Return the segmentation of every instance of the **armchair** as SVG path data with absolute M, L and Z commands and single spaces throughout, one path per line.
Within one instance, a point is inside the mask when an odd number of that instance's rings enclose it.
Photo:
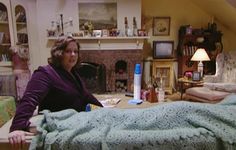
M 16 81 L 16 76 L 11 74 L 12 75 L 0 75 L 0 127 L 14 116 L 16 107 L 15 102 L 16 96 L 17 98 Z
M 203 87 L 193 87 L 186 90 L 185 100 L 186 99 L 196 101 L 206 102 L 211 103 L 216 103 L 220 101 L 228 95 L 232 93 L 236 93 L 236 52 L 223 52 L 219 54 L 218 55 L 216 59 L 216 71 L 215 75 L 205 75 L 204 80 Z

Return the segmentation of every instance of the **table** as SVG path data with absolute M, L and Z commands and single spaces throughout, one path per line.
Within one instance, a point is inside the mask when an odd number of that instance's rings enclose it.
M 184 77 L 178 79 L 178 83 L 180 83 L 180 90 L 181 94 L 180 99 L 182 100 L 184 90 L 191 87 L 202 86 L 203 84 L 203 80 L 197 81 L 193 81 L 192 79 L 188 79 Z M 188 87 L 184 89 L 184 85 L 188 85 Z
M 127 109 L 130 108 L 145 108 L 153 106 L 159 104 L 161 104 L 161 102 L 151 103 L 147 101 L 144 101 L 140 104 L 128 104 L 128 101 L 134 97 L 131 97 L 125 96 L 125 93 L 108 93 L 106 94 L 92 94 L 99 100 L 104 100 L 110 98 L 119 98 L 122 100 L 114 107 L 117 108 Z M 164 103 L 167 102 L 171 102 L 171 100 L 167 99 L 165 99 Z

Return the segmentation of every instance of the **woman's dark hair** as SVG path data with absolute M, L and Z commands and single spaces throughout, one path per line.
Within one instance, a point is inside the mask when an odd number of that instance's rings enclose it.
M 54 45 L 51 50 L 51 56 L 48 60 L 48 63 L 54 65 L 58 67 L 59 66 L 61 66 L 62 57 L 63 53 L 70 42 L 76 42 L 77 46 L 78 46 L 78 50 L 80 49 L 80 45 L 79 44 L 73 37 L 69 36 L 67 37 L 61 37 L 55 41 Z M 79 59 L 78 57 L 77 63 L 76 66 L 79 62 Z M 79 53 L 78 54 L 79 56 Z

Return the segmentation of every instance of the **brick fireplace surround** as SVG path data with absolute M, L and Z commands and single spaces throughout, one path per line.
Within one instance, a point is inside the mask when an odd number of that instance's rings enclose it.
M 138 49 L 133 49 L 131 50 L 81 50 L 80 52 L 81 62 L 94 63 L 98 64 L 102 64 L 105 66 L 106 74 L 106 91 L 109 92 L 124 92 L 128 91 L 128 92 L 132 91 L 134 72 L 134 68 L 136 63 L 140 63 L 141 65 L 142 59 L 142 50 Z

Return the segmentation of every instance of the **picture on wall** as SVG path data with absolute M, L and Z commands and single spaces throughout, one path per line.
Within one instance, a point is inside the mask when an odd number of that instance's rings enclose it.
M 80 3 L 78 4 L 79 20 L 79 26 L 81 30 L 89 30 L 85 28 L 91 28 L 93 29 L 91 30 L 99 30 L 106 29 L 117 28 L 117 3 L 113 3 L 109 2 L 111 3 Z M 87 26 L 87 25 L 91 25 L 88 27 Z
M 153 36 L 162 36 L 169 35 L 170 33 L 170 17 L 154 17 L 153 20 Z

